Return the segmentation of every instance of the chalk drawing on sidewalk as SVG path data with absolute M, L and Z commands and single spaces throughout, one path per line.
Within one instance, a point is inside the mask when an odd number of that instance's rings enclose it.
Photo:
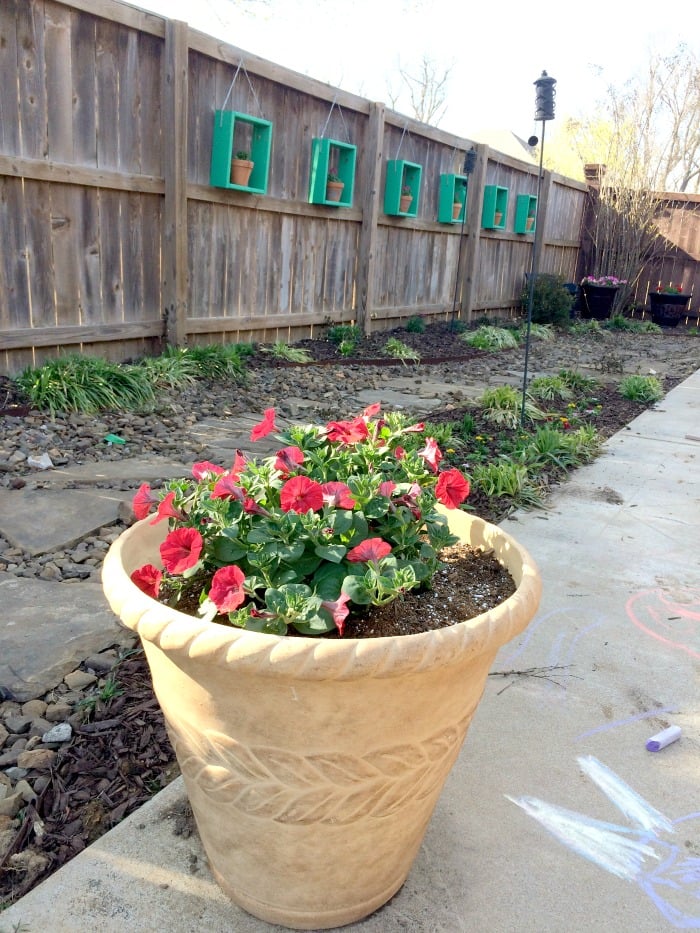
M 627 601 L 626 610 L 631 621 L 642 631 L 670 647 L 687 653 L 692 657 L 700 659 L 700 590 L 690 589 L 681 592 L 673 597 L 660 588 L 641 590 Z
M 637 884 L 669 922 L 679 929 L 700 929 L 700 812 L 691 813 L 673 821 L 656 809 L 612 771 L 593 756 L 577 758 L 580 767 L 627 819 L 629 825 L 605 822 L 532 797 L 508 798 L 536 820 L 564 845 L 617 877 Z M 694 842 L 688 838 L 689 827 L 684 825 L 681 833 L 670 839 L 680 826 L 697 820 L 693 828 L 697 835 Z
M 524 673 L 553 671 L 568 672 L 567 677 L 577 677 L 575 663 L 580 643 L 588 638 L 591 632 L 605 624 L 607 619 L 601 614 L 582 620 L 580 607 L 554 609 L 536 618 L 526 631 L 521 641 L 514 644 L 498 660 L 498 668 L 493 672 L 493 676 L 500 674 L 508 677 L 508 668 L 524 668 Z M 557 691 L 557 700 L 563 700 L 566 694 L 565 685 L 553 678 L 546 678 L 545 690 Z M 537 658 L 536 665 L 527 664 L 527 659 Z M 542 656 L 543 642 L 546 646 L 546 657 Z M 583 620 L 583 628 L 577 628 Z

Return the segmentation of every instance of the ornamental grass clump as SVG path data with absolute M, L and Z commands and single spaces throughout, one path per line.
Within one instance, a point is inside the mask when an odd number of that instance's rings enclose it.
M 436 505 L 457 510 L 469 494 L 469 482 L 457 468 L 440 469 L 442 454 L 434 438 L 422 436 L 420 446 L 414 442 L 424 431 L 424 424 L 411 424 L 398 412 L 381 416 L 378 403 L 351 420 L 329 422 L 326 426 L 298 425 L 279 435 L 280 450 L 265 459 L 248 459 L 238 451 L 229 469 L 205 461 L 193 464 L 192 477 L 169 482 L 159 494 L 143 483 L 133 500 L 136 518 L 169 522 L 169 531 L 159 550 L 163 568 L 148 564 L 137 569 L 130 579 L 148 595 L 192 615 L 192 608 L 206 620 L 282 636 L 291 628 L 304 635 L 320 635 L 336 630 L 340 636 L 350 611 L 388 603 L 411 590 L 429 585 L 440 566 L 439 551 L 457 541 Z M 253 442 L 277 431 L 274 409 L 267 409 L 263 419 L 250 433 Z

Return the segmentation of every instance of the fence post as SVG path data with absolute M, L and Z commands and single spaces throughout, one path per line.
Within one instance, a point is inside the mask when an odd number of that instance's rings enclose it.
M 362 220 L 360 233 L 357 278 L 357 323 L 364 334 L 369 334 L 371 329 L 372 312 L 375 305 L 376 267 L 376 240 L 379 211 L 383 154 L 384 126 L 385 108 L 383 104 L 371 102 L 369 106 L 369 114 L 365 162 L 367 167 L 364 182 L 365 199 L 362 205 Z
M 165 337 L 167 344 L 176 346 L 185 343 L 187 335 L 188 294 L 187 217 L 187 106 L 188 84 L 188 27 L 186 22 L 166 19 L 164 58 L 164 81 L 162 125 L 167 131 L 163 136 L 164 195 L 163 270 L 163 301 L 165 321 Z
M 542 253 L 548 231 L 547 219 L 550 196 L 553 185 L 553 178 L 551 170 L 543 170 L 542 182 L 540 192 L 540 202 L 537 206 L 537 224 L 542 232 L 540 237 L 535 238 L 536 253 L 534 257 L 534 267 L 539 270 L 542 266 Z
M 475 147 L 477 155 L 475 167 L 468 181 L 467 219 L 466 226 L 467 240 L 466 247 L 463 251 L 461 267 L 457 271 L 458 280 L 461 284 L 460 293 L 460 308 L 467 322 L 471 321 L 473 307 L 478 283 L 477 279 L 479 263 L 480 238 L 482 207 L 488 157 L 488 145 L 478 143 Z

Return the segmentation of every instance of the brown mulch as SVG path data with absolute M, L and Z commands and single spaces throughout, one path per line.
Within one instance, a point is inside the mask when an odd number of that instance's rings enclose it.
M 36 801 L 23 809 L 13 842 L 0 857 L 0 908 L 18 899 L 144 803 L 179 773 L 165 727 L 163 717 L 152 689 L 150 674 L 143 653 L 140 648 L 133 656 L 121 662 L 113 673 L 122 693 L 105 702 L 98 701 L 92 712 L 86 707 L 86 721 L 75 727 L 72 742 L 59 751 L 47 785 Z

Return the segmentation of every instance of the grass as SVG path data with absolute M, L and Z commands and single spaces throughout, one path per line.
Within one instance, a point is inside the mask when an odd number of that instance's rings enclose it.
M 384 353 L 389 356 L 402 360 L 405 364 L 407 361 L 420 362 L 420 353 L 395 337 L 391 337 L 386 342 L 383 348 Z
M 310 352 L 304 349 L 291 346 L 282 341 L 277 341 L 269 347 L 261 347 L 262 351 L 270 354 L 277 359 L 283 359 L 290 362 L 303 363 L 311 362 L 312 358 Z
M 518 337 L 508 328 L 486 325 L 482 325 L 474 331 L 461 335 L 460 339 L 473 348 L 494 352 L 499 350 L 516 348 L 519 344 Z
M 16 380 L 35 408 L 49 411 L 52 416 L 59 412 L 81 412 L 89 414 L 105 409 L 123 408 L 129 410 L 150 408 L 156 400 L 155 391 L 146 370 L 137 366 L 112 363 L 103 359 L 71 355 L 50 361 L 36 369 L 26 368 Z
M 47 362 L 39 367 L 26 369 L 16 378 L 16 382 L 34 408 L 51 414 L 77 412 L 88 414 L 109 410 L 145 411 L 153 408 L 161 394 L 180 388 L 199 380 L 231 380 L 242 382 L 245 377 L 245 358 L 253 352 L 253 348 L 245 343 L 170 349 L 160 356 L 129 364 L 114 363 L 99 357 L 90 357 L 71 354 Z
M 654 403 L 662 398 L 663 394 L 663 390 L 660 382 L 658 378 L 654 376 L 630 375 L 621 380 L 619 387 L 620 394 L 625 398 L 637 402 L 648 404 Z

